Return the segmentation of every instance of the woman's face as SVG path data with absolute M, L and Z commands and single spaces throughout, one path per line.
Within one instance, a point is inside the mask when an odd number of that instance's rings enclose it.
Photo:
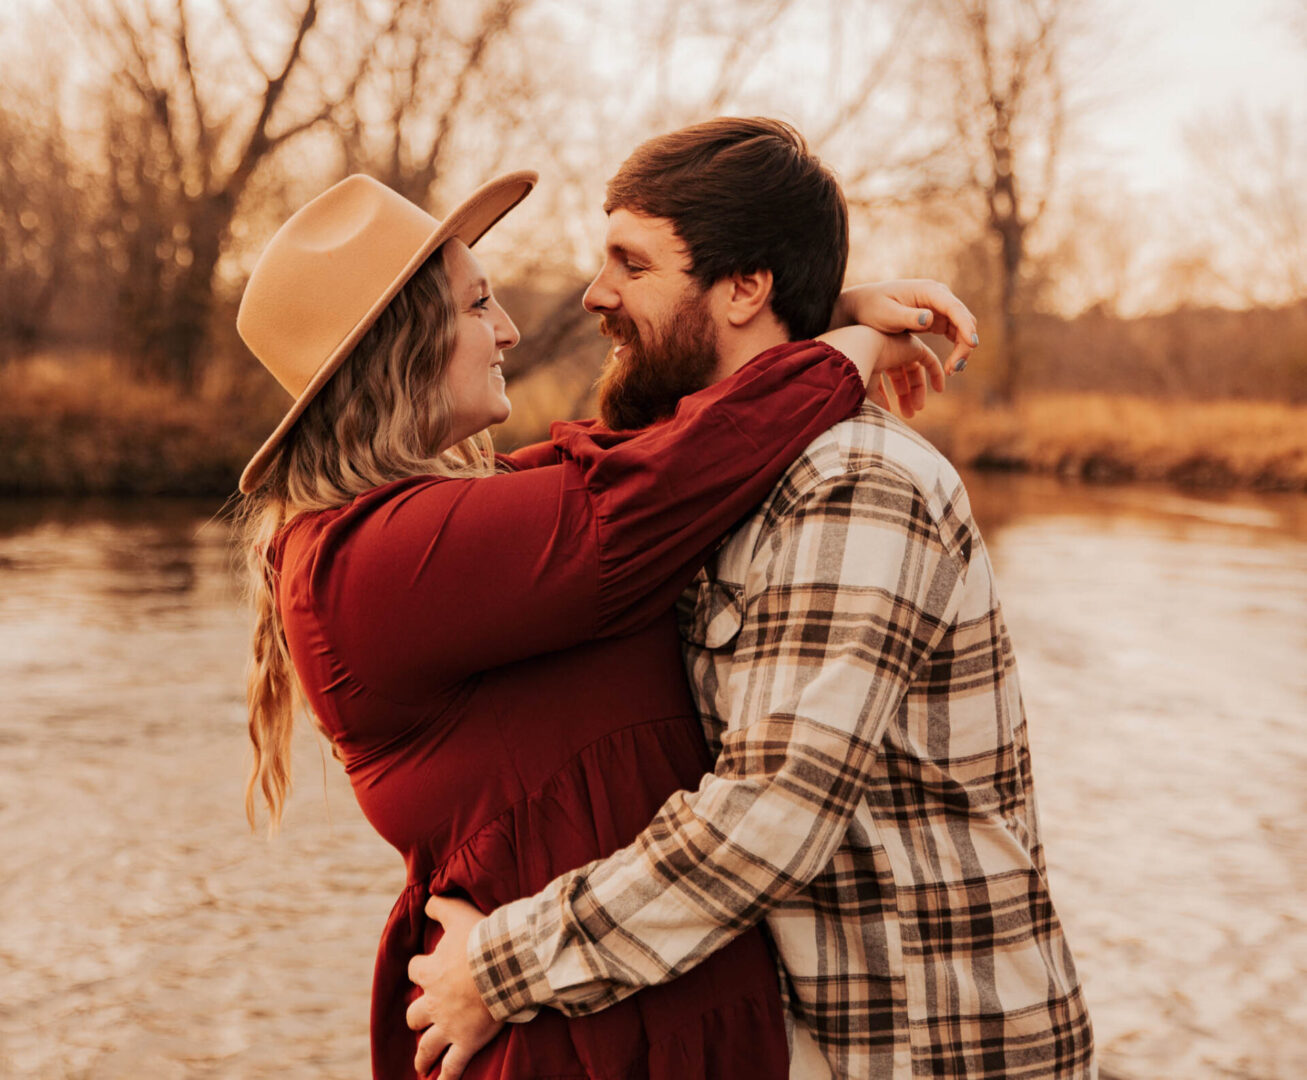
M 451 445 L 509 418 L 511 407 L 502 370 L 502 351 L 516 345 L 520 336 L 511 320 L 492 294 L 487 277 L 474 256 L 463 242 L 453 238 L 443 246 L 443 261 L 457 310 L 455 347 L 447 371 L 446 385 L 453 404 Z

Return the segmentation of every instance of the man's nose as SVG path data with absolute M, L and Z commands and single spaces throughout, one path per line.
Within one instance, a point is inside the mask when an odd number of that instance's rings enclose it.
M 602 270 L 592 281 L 584 293 L 582 301 L 584 308 L 593 314 L 616 309 L 620 304 L 616 293 L 605 281 L 605 274 Z

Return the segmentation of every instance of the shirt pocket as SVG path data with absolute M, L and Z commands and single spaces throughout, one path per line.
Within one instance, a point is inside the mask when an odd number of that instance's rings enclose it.
M 702 575 L 688 589 L 678 609 L 680 633 L 683 639 L 690 644 L 701 648 L 716 649 L 726 646 L 738 636 L 742 625 L 744 610 L 744 587 L 711 580 Z

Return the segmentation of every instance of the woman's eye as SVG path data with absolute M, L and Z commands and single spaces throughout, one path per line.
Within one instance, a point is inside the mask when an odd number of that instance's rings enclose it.
M 475 310 L 483 311 L 487 310 L 491 297 L 487 295 L 475 300 L 472 306 Z

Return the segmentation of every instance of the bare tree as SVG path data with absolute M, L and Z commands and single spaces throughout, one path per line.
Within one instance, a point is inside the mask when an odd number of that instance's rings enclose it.
M 946 136 L 914 163 L 920 177 L 914 192 L 918 199 L 971 197 L 977 201 L 982 228 L 997 252 L 997 299 L 1001 336 L 998 349 L 1006 362 L 996 392 L 1007 401 L 1015 396 L 1024 371 L 1018 328 L 1023 273 L 1029 260 L 1031 234 L 1039 224 L 1055 191 L 1066 129 L 1066 49 L 1069 36 L 1074 33 L 1072 0 L 935 0 L 941 26 L 939 66 L 927 65 L 928 79 L 937 84 L 942 70 L 948 112 Z
M 297 0 L 297 10 L 283 9 L 282 46 L 269 61 L 270 48 L 257 49 L 245 16 L 224 0 L 216 11 L 204 9 L 207 26 L 198 30 L 193 22 L 196 6 L 187 0 L 151 0 L 129 4 L 123 0 L 58 0 L 67 19 L 85 35 L 88 55 L 100 59 L 105 79 L 100 91 L 109 214 L 101 235 L 117 274 L 121 331 L 141 371 L 193 388 L 198 380 L 213 302 L 214 275 L 243 192 L 261 166 L 283 145 L 326 119 L 338 102 L 324 99 L 308 65 L 306 48 L 319 17 L 318 0 Z M 220 55 L 214 39 L 234 42 L 234 55 Z M 276 39 L 276 21 L 260 26 L 260 37 Z M 339 95 L 347 99 L 357 81 L 347 75 Z

